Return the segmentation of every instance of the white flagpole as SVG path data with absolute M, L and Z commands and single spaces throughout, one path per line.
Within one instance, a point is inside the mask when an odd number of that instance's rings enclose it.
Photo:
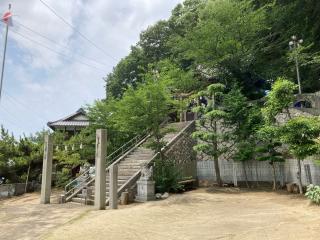
M 5 60 L 6 56 L 7 42 L 8 37 L 9 23 L 10 19 L 9 18 L 6 24 L 5 37 L 3 52 L 2 63 L 1 75 L 0 84 L 0 102 L 1 100 L 2 92 L 3 80 L 4 74 Z M 11 9 L 11 4 L 9 4 L 9 12 Z

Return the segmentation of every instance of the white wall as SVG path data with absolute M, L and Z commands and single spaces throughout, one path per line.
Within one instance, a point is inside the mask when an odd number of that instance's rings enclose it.
M 253 161 L 249 161 L 246 165 L 246 170 L 249 181 L 255 181 L 272 182 L 273 179 L 272 174 L 272 167 L 266 162 Z M 293 159 L 289 159 L 284 163 L 278 163 L 276 167 L 277 180 L 282 183 L 297 182 L 297 171 L 298 173 L 297 161 Z M 243 181 L 245 180 L 243 168 L 242 164 L 238 162 L 224 160 L 220 160 L 220 165 L 221 177 L 225 183 L 233 183 L 233 172 L 234 170 L 238 181 Z M 313 184 L 320 185 L 320 165 L 316 165 L 314 161 L 310 160 L 306 160 L 302 162 L 302 180 L 304 185 L 307 185 L 311 183 L 307 178 L 307 174 L 305 170 L 305 166 L 310 165 L 311 180 Z M 214 168 L 213 161 L 207 160 L 209 161 L 197 161 L 197 175 L 200 180 L 206 179 L 207 180 L 215 180 L 215 173 Z

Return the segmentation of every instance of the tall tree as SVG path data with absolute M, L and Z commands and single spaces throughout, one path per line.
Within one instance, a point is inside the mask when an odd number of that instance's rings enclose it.
M 221 84 L 213 84 L 208 87 L 206 91 L 202 91 L 198 93 L 199 96 L 206 97 L 209 101 L 207 106 L 202 105 L 194 108 L 194 111 L 197 112 L 200 117 L 198 124 L 200 129 L 193 133 L 193 137 L 199 140 L 198 144 L 193 148 L 198 152 L 205 154 L 213 158 L 216 177 L 217 182 L 219 186 L 223 186 L 223 182 L 221 178 L 219 163 L 219 157 L 226 151 L 226 147 L 220 142 L 225 141 L 227 134 L 223 132 L 221 125 L 224 124 L 224 121 L 227 117 L 227 113 L 222 109 L 221 102 L 218 101 L 220 96 L 222 96 L 225 89 L 225 86 Z
M 258 147 L 256 149 L 257 155 L 257 160 L 262 161 L 267 161 L 270 165 L 272 167 L 273 183 L 273 190 L 277 190 L 276 164 L 280 162 L 284 162 L 285 160 L 282 153 L 281 148 L 282 145 L 279 139 L 280 133 L 279 128 L 276 126 L 268 125 L 264 125 L 259 130 L 257 136 L 258 143 Z
M 200 19 L 199 23 L 192 32 L 188 32 L 185 38 L 181 43 L 185 50 L 185 55 L 194 60 L 197 66 L 202 66 L 209 75 L 214 79 L 221 82 L 230 87 L 235 80 L 240 83 L 246 93 L 255 93 L 257 90 L 255 84 L 257 81 L 257 77 L 253 71 L 256 60 L 256 54 L 259 50 L 261 42 L 261 34 L 267 27 L 265 22 L 266 16 L 266 12 L 264 8 L 256 8 L 251 1 L 221 0 L 208 0 L 206 6 L 200 13 Z
M 294 99 L 294 93 L 298 87 L 295 84 L 284 78 L 278 78 L 272 86 L 272 89 L 266 97 L 266 102 L 264 108 L 262 108 L 263 118 L 264 116 L 264 122 L 258 132 L 257 138 L 260 142 L 259 146 L 257 150 L 260 154 L 257 160 L 264 161 L 268 161 L 272 167 L 273 177 L 273 189 L 276 190 L 275 162 L 282 162 L 283 160 L 281 152 L 279 149 L 281 147 L 281 143 L 279 139 L 280 135 L 280 129 L 279 124 L 277 121 L 277 116 L 284 111 L 286 114 L 288 119 L 291 119 L 291 116 L 289 108 L 292 106 Z
M 288 147 L 293 156 L 297 158 L 298 172 L 298 178 L 299 188 L 300 194 L 303 194 L 303 188 L 302 179 L 301 162 L 308 157 L 314 155 L 319 152 L 319 145 L 316 140 L 320 134 L 320 126 L 318 117 L 297 117 L 289 120 L 282 128 L 281 135 L 281 139 L 283 143 L 287 144 Z
M 152 73 L 148 73 L 145 75 L 146 83 L 139 85 L 137 89 L 129 88 L 125 93 L 122 99 L 117 104 L 117 112 L 114 116 L 117 128 L 121 131 L 129 131 L 140 135 L 142 132 L 149 131 L 156 141 L 157 151 L 161 152 L 161 142 L 162 134 L 160 130 L 161 128 L 161 124 L 166 118 L 172 106 L 172 99 L 165 83 Z

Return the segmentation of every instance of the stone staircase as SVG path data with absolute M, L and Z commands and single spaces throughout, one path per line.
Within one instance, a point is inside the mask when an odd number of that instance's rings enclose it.
M 132 152 L 122 161 L 118 164 L 118 188 L 125 184 L 134 174 L 140 170 L 142 166 L 150 160 L 154 156 L 154 152 L 150 149 L 143 147 L 139 147 Z M 94 202 L 94 181 L 87 188 L 91 194 L 85 198 L 84 194 L 79 193 L 74 197 L 70 201 L 79 203 L 92 205 Z M 109 198 L 109 173 L 107 170 L 106 177 L 106 198 Z
M 119 158 L 114 164 L 118 164 L 118 196 L 123 191 L 134 185 L 139 176 L 140 171 L 145 164 L 148 164 L 155 158 L 156 154 L 154 151 L 145 147 L 144 144 L 149 138 L 147 137 L 128 152 Z M 78 188 L 74 192 L 71 196 L 67 197 L 67 201 L 71 201 L 71 202 L 90 205 L 94 205 L 94 178 L 92 178 L 87 181 L 87 183 Z M 189 122 L 182 122 L 178 123 L 167 124 L 164 128 L 174 129 L 174 132 L 170 132 L 165 135 L 163 139 L 168 145 L 186 128 L 192 123 Z M 106 204 L 108 204 L 109 194 L 109 171 L 107 167 L 106 172 Z

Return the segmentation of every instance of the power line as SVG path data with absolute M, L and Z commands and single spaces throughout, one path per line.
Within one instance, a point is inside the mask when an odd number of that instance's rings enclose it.
M 6 114 L 7 112 L 7 118 L 5 119 L 8 123 L 9 122 L 14 125 L 14 126 L 19 128 L 19 129 L 24 131 L 23 129 L 24 127 L 17 122 L 16 121 L 18 118 L 18 117 L 14 115 L 9 111 L 8 110 L 8 109 L 3 106 L 1 108 L 2 112 L 3 110 Z M 34 126 L 27 122 L 25 122 L 28 126 L 29 127 L 33 128 Z M 15 121 L 16 122 L 14 122 L 8 119 L 8 117 L 9 115 L 11 119 Z
M 47 120 L 48 119 L 45 119 L 41 116 L 35 113 L 29 106 L 24 104 L 17 99 L 12 96 L 5 91 L 4 90 L 4 94 L 8 97 L 8 100 L 12 102 L 12 103 L 16 105 L 20 105 L 22 107 L 27 109 L 31 112 L 34 113 L 35 116 L 40 120 L 45 122 L 46 124 Z
M 79 60 L 72 59 L 68 56 L 63 53 L 57 51 L 49 47 L 44 44 L 37 41 L 29 37 L 22 34 L 15 30 L 11 29 L 11 31 L 23 38 L 28 40 L 54 53 L 72 61 L 74 61 L 91 68 L 93 68 L 102 72 L 105 73 L 105 70 L 99 68 L 92 65 L 86 63 Z
M 17 24 L 23 28 L 43 38 L 52 43 L 53 43 L 61 48 L 71 51 L 72 50 L 68 47 L 60 44 L 44 35 L 29 27 L 23 24 L 16 20 L 15 19 L 15 24 Z M 103 66 L 108 65 L 112 66 L 110 64 L 106 64 L 98 61 L 92 58 L 91 58 L 79 53 L 74 53 L 74 54 L 86 59 L 90 61 L 94 62 Z
M 24 128 L 23 130 L 20 125 L 20 128 L 18 125 L 11 121 L 7 119 L 5 120 L 7 125 L 7 123 L 8 123 L 14 127 L 15 127 L 22 131 L 23 132 L 24 132 Z M 5 124 L 3 123 L 1 123 L 0 126 L 4 126 L 5 128 Z
M 46 7 L 56 16 L 76 32 L 84 39 L 97 49 L 102 52 L 107 56 L 111 58 L 117 62 L 119 61 L 119 60 L 115 58 L 106 52 L 105 50 L 98 46 L 98 45 L 88 38 L 75 27 L 61 16 L 62 15 L 59 15 L 55 9 L 50 6 L 45 2 L 42 0 L 38 0 Z

